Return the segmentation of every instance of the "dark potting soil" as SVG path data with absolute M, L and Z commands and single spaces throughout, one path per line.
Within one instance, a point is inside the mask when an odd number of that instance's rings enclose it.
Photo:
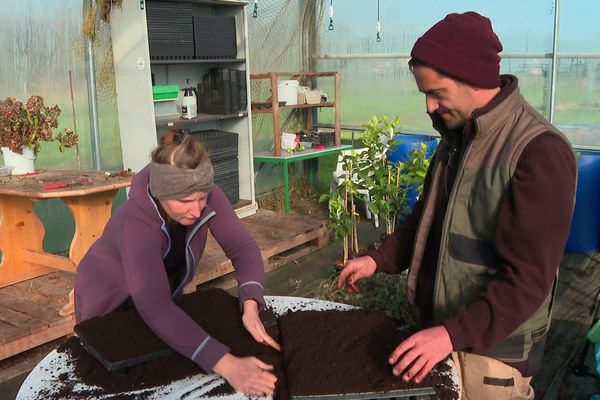
M 381 312 L 372 310 L 355 310 L 345 311 L 327 310 L 325 311 L 305 311 L 289 312 L 279 318 L 280 334 L 289 392 L 291 396 L 301 396 L 377 392 L 432 387 L 436 390 L 435 399 L 458 399 L 457 393 L 453 390 L 453 383 L 448 375 L 449 367 L 445 364 L 439 365 L 419 384 L 403 382 L 400 377 L 393 376 L 391 366 L 387 361 L 394 348 L 408 335 L 399 323 Z
M 59 347 L 57 351 L 70 353 L 77 381 L 82 382 L 89 386 L 98 386 L 102 390 L 93 390 L 72 392 L 75 381 L 71 380 L 64 382 L 64 387 L 59 388 L 59 393 L 54 395 L 48 394 L 48 399 L 85 398 L 101 393 L 119 393 L 159 386 L 204 372 L 199 366 L 180 354 L 173 352 L 166 356 L 127 368 L 119 375 L 110 372 L 82 346 L 78 337 L 72 337 Z M 211 289 L 182 296 L 176 302 L 190 317 L 204 328 L 208 334 L 230 347 L 232 354 L 241 357 L 253 355 L 274 366 L 281 392 L 285 392 L 285 378 L 282 372 L 280 355 L 274 350 L 255 341 L 243 326 L 238 299 L 219 289 Z M 85 321 L 77 327 L 78 334 L 84 335 L 87 344 L 91 344 L 102 357 L 114 361 L 135 357 L 159 350 L 165 346 L 147 326 L 134 309 L 130 309 Z M 213 392 L 223 394 L 236 392 L 228 383 L 218 386 Z M 260 314 L 265 325 L 275 317 L 269 310 Z M 271 336 L 278 340 L 278 329 L 276 325 L 265 327 Z M 127 332 L 134 332 L 135 336 L 128 337 Z M 113 398 L 131 398 L 122 396 Z
M 176 303 L 212 336 L 230 347 L 234 355 L 242 357 L 253 355 L 275 367 L 274 372 L 278 378 L 276 399 L 289 399 L 283 365 L 285 356 L 287 376 L 295 378 L 292 387 L 299 393 L 342 393 L 397 389 L 410 387 L 392 374 L 386 359 L 400 339 L 394 322 L 380 313 L 365 310 L 345 311 L 308 311 L 290 312 L 279 318 L 280 328 L 276 325 L 267 326 L 274 314 L 268 312 L 262 313 L 261 317 L 269 334 L 285 347 L 283 356 L 269 347 L 255 342 L 243 326 L 237 298 L 219 289 L 212 289 L 185 295 Z M 57 351 L 70 353 L 75 376 L 58 376 L 59 388 L 40 395 L 48 399 L 75 399 L 92 398 L 101 394 L 113 394 L 112 399 L 144 398 L 154 392 L 156 387 L 204 372 L 197 364 L 176 353 L 127 368 L 119 376 L 110 372 L 82 346 L 78 337 L 71 337 Z M 139 317 L 135 309 L 130 309 L 87 321 L 78 327 L 78 333 L 85 335 L 87 343 L 95 343 L 104 358 L 118 361 L 161 349 L 156 337 Z M 233 388 L 226 383 L 216 387 L 204 396 L 209 397 L 234 393 Z M 449 378 L 439 376 L 439 370 L 433 372 L 429 386 L 435 386 L 443 380 L 446 388 L 452 386 Z M 448 394 L 440 390 L 436 398 L 456 399 L 456 393 Z M 87 385 L 88 389 L 74 391 L 74 385 L 81 382 Z M 142 389 L 148 390 L 134 396 L 121 393 Z M 137 332 L 133 340 L 126 332 Z M 318 378 L 309 378 L 312 374 Z

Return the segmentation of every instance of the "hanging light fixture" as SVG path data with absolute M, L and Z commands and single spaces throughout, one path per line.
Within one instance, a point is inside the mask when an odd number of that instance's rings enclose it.
M 253 18 L 257 18 L 258 10 L 258 0 L 254 0 L 253 15 L 252 13 Z
M 334 30 L 333 21 L 333 12 L 334 14 L 333 7 L 333 0 L 330 0 L 329 13 L 329 23 L 328 30 Z
M 377 17 L 376 32 L 377 30 L 376 37 L 376 42 L 381 42 L 380 32 L 381 28 L 380 21 L 380 2 L 381 1 L 377 0 Z

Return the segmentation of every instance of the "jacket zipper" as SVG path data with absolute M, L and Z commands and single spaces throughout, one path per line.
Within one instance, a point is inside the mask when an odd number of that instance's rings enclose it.
M 194 272 L 193 271 L 196 265 L 196 261 L 193 253 L 189 245 L 192 239 L 200 228 L 211 218 L 216 215 L 216 212 L 213 210 L 204 217 L 193 229 L 188 236 L 186 240 L 186 272 L 184 278 L 177 289 L 173 293 L 173 297 L 175 298 L 187 283 L 191 281 L 190 275 L 190 271 Z
M 436 277 L 434 282 L 433 295 L 434 296 L 432 304 L 433 320 L 438 322 L 438 316 L 439 312 L 438 307 L 438 296 L 439 278 L 442 255 L 443 254 L 441 245 L 447 242 L 450 213 L 447 206 L 442 226 L 442 235 L 440 241 L 440 250 L 438 253 L 438 259 L 436 265 Z M 456 190 L 462 178 L 463 168 L 469 154 L 470 150 L 479 130 L 479 126 L 477 120 L 473 119 L 474 131 L 472 135 L 472 138 L 467 145 L 462 156 L 459 164 L 456 170 L 456 174 L 448 200 L 447 205 L 452 205 L 456 197 Z M 444 175 L 444 183 L 446 186 L 447 183 Z
M 177 294 L 188 282 L 188 278 L 190 271 L 190 265 L 195 266 L 195 259 L 193 253 L 190 248 L 189 244 L 201 226 L 205 224 L 207 220 L 216 215 L 216 212 L 213 210 L 202 219 L 193 229 L 186 240 L 186 273 L 184 278 L 175 291 L 173 291 L 172 297 L 175 298 Z M 165 234 L 167 242 L 167 248 L 165 252 L 162 256 L 163 261 L 171 249 L 171 241 L 165 221 L 162 217 L 155 202 L 149 192 L 149 186 L 147 186 L 147 194 L 159 217 L 162 222 L 161 231 Z M 192 262 L 190 264 L 190 257 Z

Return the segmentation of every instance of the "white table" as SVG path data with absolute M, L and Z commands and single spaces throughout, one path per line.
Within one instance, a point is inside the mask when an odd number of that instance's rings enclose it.
M 31 400 L 43 398 L 43 394 L 50 394 L 58 392 L 63 383 L 57 378 L 61 373 L 68 373 L 68 379 L 71 383 L 77 379 L 69 362 L 69 355 L 65 353 L 58 353 L 55 349 L 45 357 L 31 372 L 23 383 L 17 395 L 15 400 Z M 172 382 L 167 385 L 122 393 L 122 395 L 141 395 L 150 400 L 177 400 L 184 398 L 189 400 L 198 399 L 210 399 L 204 395 L 226 382 L 216 374 L 199 374 L 195 376 Z M 326 310 L 349 310 L 355 307 L 348 305 L 315 299 L 281 296 L 265 296 L 266 303 L 276 315 L 281 315 L 288 311 L 311 310 L 321 311 Z M 241 400 L 258 399 L 241 393 L 237 393 L 229 395 L 219 395 L 217 400 Z M 75 382 L 74 390 L 88 391 L 93 388 L 81 382 Z M 454 364 L 450 361 L 452 381 L 456 383 L 458 380 Z M 115 394 L 108 394 L 104 396 L 94 396 L 94 399 L 102 399 L 109 398 Z

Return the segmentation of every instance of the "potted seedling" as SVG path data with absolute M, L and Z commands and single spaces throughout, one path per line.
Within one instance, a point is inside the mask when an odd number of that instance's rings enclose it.
M 330 227 L 334 233 L 335 239 L 343 243 L 343 258 L 341 262 L 342 267 L 347 262 L 351 254 L 356 256 L 359 252 L 357 223 L 358 223 L 355 200 L 359 189 L 359 185 L 353 177 L 356 177 L 355 167 L 357 164 L 357 154 L 353 151 L 352 153 L 343 157 L 342 166 L 344 173 L 344 178 L 342 183 L 338 186 L 337 190 L 327 195 L 321 196 L 320 202 L 328 201 L 329 205 Z
M 0 100 L 0 145 L 6 164 L 14 165 L 13 174 L 34 172 L 34 160 L 40 150 L 40 141 L 58 141 L 60 151 L 76 145 L 78 141 L 77 133 L 67 127 L 54 138 L 52 133 L 58 126 L 58 121 L 61 111 L 58 105 L 45 106 L 42 96 L 32 95 L 25 104 L 11 97 Z
M 406 188 L 402 185 L 404 164 L 389 162 L 386 155 L 389 149 L 395 145 L 395 131 L 398 124 L 398 117 L 391 119 L 384 115 L 380 120 L 374 116 L 366 123 L 362 125 L 365 129 L 362 136 L 362 141 L 367 150 L 361 153 L 362 157 L 359 161 L 361 166 L 359 174 L 362 186 L 369 190 L 369 209 L 373 214 L 377 214 L 384 220 L 387 234 L 391 234 L 394 230 L 397 220 L 397 216 L 405 210 Z

